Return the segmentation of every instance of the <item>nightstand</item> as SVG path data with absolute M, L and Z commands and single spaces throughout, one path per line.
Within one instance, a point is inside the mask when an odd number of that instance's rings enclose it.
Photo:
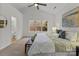
M 27 54 L 30 47 L 31 47 L 32 43 L 31 39 L 29 39 L 27 43 L 25 45 L 25 53 Z
M 74 48 L 75 50 L 76 46 L 79 46 L 79 42 L 71 42 L 72 50 Z
M 76 56 L 79 56 L 79 42 L 73 42 L 71 43 L 72 47 L 72 50 L 76 52 Z
M 76 46 L 76 56 L 79 56 L 79 46 Z

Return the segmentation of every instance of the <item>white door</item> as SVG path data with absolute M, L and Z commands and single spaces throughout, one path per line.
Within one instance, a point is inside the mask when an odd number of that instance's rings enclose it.
M 11 40 L 12 42 L 16 40 L 16 32 L 17 28 L 16 17 L 12 16 L 11 19 L 11 27 L 12 39 Z

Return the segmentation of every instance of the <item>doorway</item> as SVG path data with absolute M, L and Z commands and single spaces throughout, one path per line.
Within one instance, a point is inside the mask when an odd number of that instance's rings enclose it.
M 17 17 L 11 16 L 11 32 L 12 36 L 11 43 L 14 43 L 16 40 L 16 35 L 17 25 L 16 21 L 17 23 L 16 18 Z

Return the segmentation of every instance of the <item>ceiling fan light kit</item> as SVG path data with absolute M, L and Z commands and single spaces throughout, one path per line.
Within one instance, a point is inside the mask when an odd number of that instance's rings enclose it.
M 35 7 L 39 6 L 37 5 L 39 4 L 34 4 Z
M 41 3 L 33 3 L 33 4 L 28 6 L 28 7 L 32 7 L 33 6 L 37 7 L 37 10 L 39 10 L 39 5 L 43 6 L 47 6 L 47 4 Z

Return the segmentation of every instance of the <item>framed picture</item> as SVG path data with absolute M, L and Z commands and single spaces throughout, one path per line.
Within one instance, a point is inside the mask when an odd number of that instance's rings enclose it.
M 5 28 L 3 27 L 7 26 L 7 21 L 6 17 L 2 16 L 0 16 L 0 28 Z
M 65 13 L 62 18 L 62 27 L 79 27 L 79 7 L 77 7 Z

